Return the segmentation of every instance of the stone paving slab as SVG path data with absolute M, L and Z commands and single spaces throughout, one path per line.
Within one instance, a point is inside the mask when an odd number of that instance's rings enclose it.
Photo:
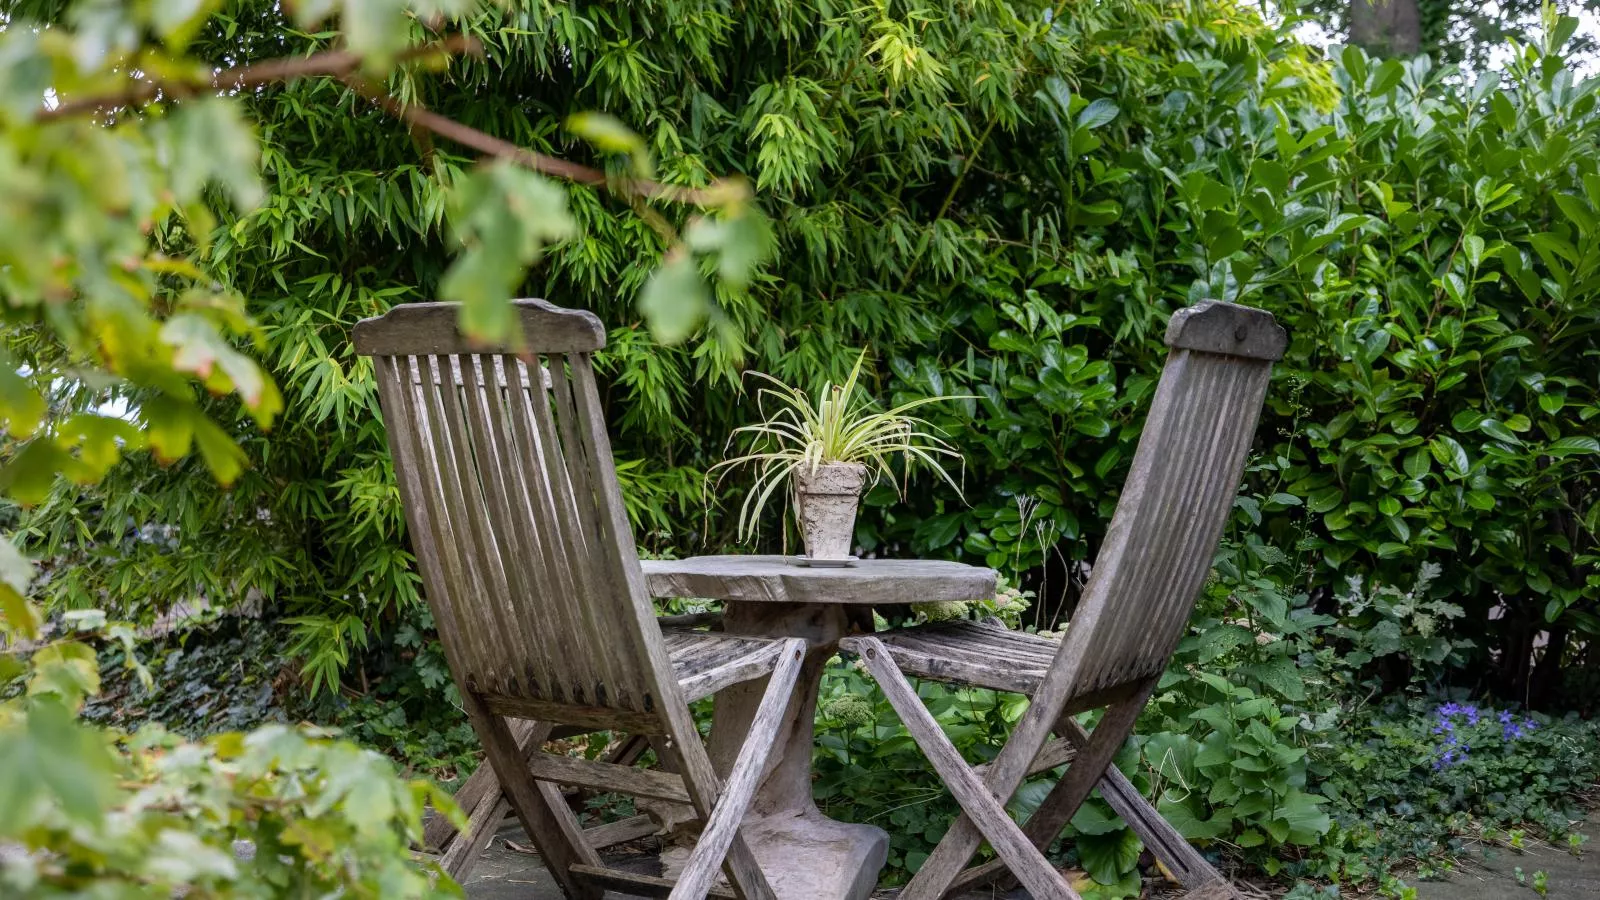
M 1419 900 L 1539 900 L 1531 887 L 1534 871 L 1547 873 L 1549 900 L 1600 900 L 1600 810 L 1596 810 L 1578 830 L 1591 838 L 1581 855 L 1573 855 L 1564 848 L 1537 844 L 1520 853 L 1504 848 L 1477 848 L 1460 861 L 1458 869 L 1445 880 L 1410 883 L 1417 888 Z M 481 858 L 466 886 L 468 900 L 563 900 L 562 894 L 537 856 L 508 849 L 506 840 L 525 846 L 529 843 L 517 825 L 508 824 Z M 659 862 L 637 854 L 608 857 L 609 864 L 651 874 L 659 874 Z M 959 900 L 1027 900 L 1027 894 L 1019 890 L 1010 892 L 988 891 L 968 893 Z M 882 900 L 891 900 L 896 892 L 890 889 L 874 895 Z M 606 900 L 628 900 L 632 896 L 608 892 Z M 1514 873 L 1520 866 L 1527 882 L 1519 884 Z
M 1520 852 L 1502 847 L 1478 847 L 1460 861 L 1457 869 L 1446 880 L 1410 883 L 1417 889 L 1419 900 L 1538 900 L 1532 887 L 1534 872 L 1543 871 L 1548 878 L 1547 887 L 1549 900 L 1600 900 L 1600 810 L 1595 810 L 1577 830 L 1590 838 L 1580 855 L 1573 855 L 1567 848 L 1536 844 Z M 1520 883 L 1516 877 L 1518 867 L 1522 870 L 1525 881 Z
M 538 856 L 509 849 L 507 841 L 523 846 L 530 844 L 520 827 L 509 823 L 497 836 L 480 858 L 465 886 L 468 900 L 564 900 L 563 895 Z M 659 861 L 646 856 L 635 855 L 607 856 L 607 864 L 648 874 L 661 874 Z M 1005 892 L 991 890 L 965 894 L 953 900 L 1028 900 L 1027 892 L 1021 890 Z M 607 891 L 606 900 L 633 900 L 634 895 Z M 874 897 L 889 900 L 898 892 L 892 890 L 876 893 Z

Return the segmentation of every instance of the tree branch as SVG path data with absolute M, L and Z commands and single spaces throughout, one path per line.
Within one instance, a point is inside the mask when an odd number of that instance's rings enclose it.
M 353 75 L 342 79 L 354 90 L 388 114 L 416 129 L 427 131 L 495 158 L 504 159 L 534 171 L 584 185 L 604 188 L 613 192 L 637 197 L 707 206 L 721 205 L 743 192 L 738 184 L 719 179 L 704 189 L 670 185 L 647 179 L 615 178 L 600 170 L 530 150 L 419 106 L 405 104 Z
M 297 57 L 285 57 L 217 71 L 208 79 L 159 79 L 133 82 L 121 92 L 66 100 L 51 108 L 39 110 L 34 121 L 44 122 L 149 103 L 164 97 L 190 97 L 207 93 L 223 93 L 312 76 L 347 76 L 358 71 L 363 57 L 350 51 L 338 50 Z M 418 45 L 401 52 L 396 58 L 398 62 L 411 62 L 439 55 L 475 54 L 481 52 L 481 44 L 474 38 L 464 35 L 453 35 L 440 40 Z
M 738 183 L 719 179 L 704 189 L 670 185 L 647 179 L 613 177 L 600 170 L 529 150 L 416 105 L 407 105 L 360 77 L 361 56 L 344 49 L 297 57 L 285 57 L 216 71 L 207 79 L 162 78 L 134 81 L 119 92 L 63 100 L 53 107 L 37 111 L 35 122 L 48 122 L 86 114 L 103 113 L 165 99 L 176 99 L 230 92 L 307 77 L 334 76 L 394 118 L 409 124 L 415 133 L 432 133 L 495 158 L 509 160 L 539 173 L 641 199 L 652 199 L 714 207 L 739 198 L 747 191 Z M 414 46 L 396 55 L 397 62 L 411 62 L 439 55 L 480 54 L 482 45 L 469 35 L 451 35 L 440 40 Z

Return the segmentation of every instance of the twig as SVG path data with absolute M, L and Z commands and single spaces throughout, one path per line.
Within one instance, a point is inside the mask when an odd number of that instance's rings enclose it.
M 359 69 L 363 57 L 350 51 L 338 50 L 297 57 L 285 57 L 217 71 L 208 79 L 159 79 L 134 82 L 120 92 L 66 100 L 35 114 L 35 121 L 43 122 L 148 103 L 164 96 L 189 97 L 204 93 L 222 93 L 313 76 L 345 76 Z M 452 35 L 441 40 L 415 46 L 401 52 L 396 58 L 398 62 L 410 62 L 438 55 L 476 54 L 481 52 L 481 45 L 476 38 L 464 35 Z
M 647 179 L 613 177 L 600 170 L 530 150 L 414 104 L 408 105 L 354 76 L 345 76 L 342 80 L 356 92 L 390 115 L 417 129 L 421 129 L 493 157 L 508 160 L 534 171 L 573 182 L 639 197 L 700 205 L 718 205 L 736 196 L 742 189 L 736 184 L 721 180 L 715 181 L 707 189 L 663 184 Z

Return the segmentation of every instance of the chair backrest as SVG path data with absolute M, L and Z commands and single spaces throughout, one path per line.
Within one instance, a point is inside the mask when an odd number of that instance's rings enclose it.
M 373 357 L 400 494 L 430 606 L 458 683 L 480 695 L 590 710 L 650 714 L 679 697 L 644 584 L 615 473 L 590 356 L 605 345 L 605 328 L 592 313 L 558 308 L 539 299 L 513 302 L 527 343 L 521 352 L 473 345 L 457 332 L 458 305 L 446 303 L 407 304 L 357 324 L 352 335 L 358 353 Z
M 1205 580 L 1238 489 L 1275 359 L 1282 357 L 1288 336 L 1268 312 L 1213 300 L 1177 311 L 1170 322 L 1165 341 L 1171 349 L 1113 518 L 1067 632 L 1052 675 L 1071 678 L 1073 697 L 1104 691 L 1161 674 L 1181 637 Z

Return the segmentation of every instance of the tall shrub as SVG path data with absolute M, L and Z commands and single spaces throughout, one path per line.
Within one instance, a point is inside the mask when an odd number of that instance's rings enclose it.
M 1486 683 L 1519 698 L 1549 700 L 1596 630 L 1594 414 L 1596 168 L 1594 98 L 1559 55 L 1572 20 L 1550 16 L 1541 46 L 1516 46 L 1506 71 L 1473 81 L 1423 60 L 1375 62 L 1352 50 L 1324 61 L 1232 0 L 1186 2 L 742 5 L 684 1 L 634 4 L 547 4 L 491 15 L 478 24 L 489 53 L 400 86 L 426 104 L 525 146 L 584 156 L 555 126 L 574 110 L 607 109 L 645 137 L 664 179 L 698 185 L 710 171 L 748 174 L 772 222 L 779 255 L 744 298 L 722 295 L 720 310 L 685 347 L 656 345 L 635 305 L 663 302 L 641 290 L 662 241 L 620 201 L 580 191 L 571 202 L 579 231 L 554 247 L 520 290 L 599 312 L 613 329 L 604 359 L 612 433 L 644 546 L 687 553 L 727 545 L 735 507 L 703 495 L 703 472 L 752 413 L 736 373 L 748 365 L 796 383 L 841 376 L 861 346 L 872 348 L 883 395 L 966 394 L 981 397 L 938 422 L 967 454 L 966 506 L 943 492 L 871 496 L 858 538 L 881 553 L 955 555 L 1025 574 L 1047 617 L 1070 600 L 1116 498 L 1162 354 L 1160 328 L 1173 308 L 1208 297 L 1274 310 L 1295 335 L 1263 427 L 1258 475 L 1269 499 L 1249 510 L 1331 613 L 1354 575 L 1365 584 L 1409 584 L 1428 562 L 1444 568 L 1430 599 L 1462 605 L 1460 619 L 1410 625 L 1446 629 L 1466 648 L 1449 662 Z M 121 583 L 154 609 L 188 595 L 252 587 L 296 617 L 312 665 L 330 679 L 372 626 L 418 604 L 368 371 L 347 346 L 350 323 L 390 304 L 435 296 L 443 253 L 439 175 L 459 158 L 447 142 L 414 139 L 327 81 L 295 84 L 254 97 L 267 148 L 269 198 L 264 210 L 229 222 L 217 238 L 219 270 L 257 304 L 288 409 L 285 428 L 248 446 L 252 466 L 228 496 L 197 489 L 191 474 L 131 470 L 108 491 L 62 491 L 33 523 L 45 551 L 89 565 L 62 566 L 51 590 L 62 603 L 84 602 Z M 288 31 L 265 4 L 201 40 L 217 58 L 321 40 Z M 174 524 L 159 545 L 132 527 Z M 1354 626 L 1382 624 L 1353 607 L 1342 612 Z

